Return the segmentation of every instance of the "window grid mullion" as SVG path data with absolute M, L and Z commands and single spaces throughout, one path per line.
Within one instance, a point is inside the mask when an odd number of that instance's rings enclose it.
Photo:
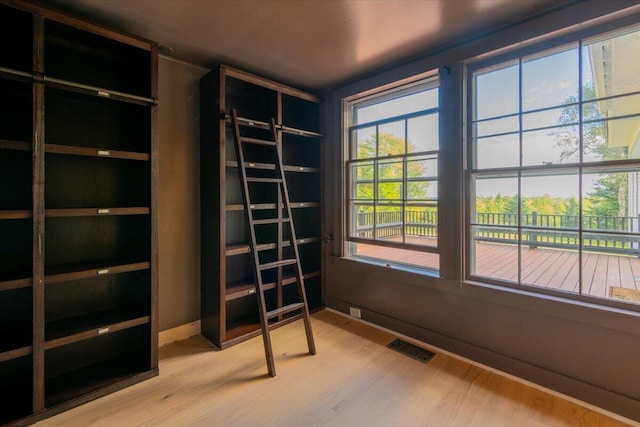
M 406 244 L 406 206 L 408 198 L 408 158 L 406 155 L 409 151 L 408 148 L 408 119 L 404 119 L 404 131 L 405 151 L 405 155 L 402 162 L 403 167 L 402 176 L 403 180 L 402 185 L 402 197 L 403 199 L 401 209 L 401 215 L 402 229 L 401 233 L 402 237 L 402 242 Z
M 579 295 L 583 295 L 583 164 L 584 160 L 583 153 L 583 136 L 583 120 L 584 122 L 583 111 L 583 58 L 582 50 L 583 46 L 583 41 L 579 39 L 578 46 L 578 120 L 579 125 L 578 134 L 579 165 L 578 174 L 578 261 L 578 291 Z
M 378 167 L 379 163 L 377 159 L 373 162 L 374 168 L 373 172 L 374 176 L 373 203 L 373 220 L 372 237 L 375 241 L 377 238 L 377 208 L 379 200 L 379 196 L 378 191 L 379 184 Z M 378 145 L 377 138 L 376 139 L 376 146 Z M 377 129 L 376 132 L 377 135 Z
M 520 57 L 518 61 L 518 118 L 519 140 L 519 162 L 517 186 L 518 196 L 517 211 L 517 215 L 518 251 L 518 258 L 517 267 L 518 271 L 517 278 L 517 282 L 520 286 L 522 283 L 522 227 L 522 177 L 523 155 L 523 134 L 522 130 L 523 126 L 522 101 L 522 57 Z

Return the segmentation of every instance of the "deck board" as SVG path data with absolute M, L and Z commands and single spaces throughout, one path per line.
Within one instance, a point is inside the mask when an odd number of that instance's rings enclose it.
M 521 273 L 521 283 L 529 285 L 540 286 L 579 294 L 579 257 L 576 251 L 542 248 L 531 248 L 523 245 L 520 255 Z M 640 301 L 640 261 L 637 257 L 631 256 L 584 252 L 582 256 L 582 294 L 608 299 L 612 288 L 638 290 L 638 304 Z M 475 265 L 474 275 L 481 277 L 488 277 L 517 282 L 518 278 L 518 245 L 477 242 L 474 249 Z M 400 252 L 396 249 L 369 245 L 359 245 L 359 255 L 419 265 L 427 259 L 431 263 L 436 262 L 433 254 L 405 251 Z M 420 244 L 421 238 L 411 238 L 409 242 Z M 434 239 L 430 239 L 431 245 Z

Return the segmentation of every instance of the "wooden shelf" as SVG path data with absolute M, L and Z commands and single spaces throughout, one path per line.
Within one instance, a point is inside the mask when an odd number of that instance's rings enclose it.
M 29 355 L 32 353 L 32 346 L 25 346 L 17 348 L 10 350 L 0 351 L 0 363 L 10 360 Z
M 292 209 L 305 208 L 311 208 L 320 206 L 320 202 L 290 202 L 290 206 Z M 244 211 L 244 204 L 230 204 L 225 206 L 225 211 Z M 272 210 L 276 208 L 275 204 L 254 204 L 254 210 Z
M 84 279 L 96 277 L 150 269 L 150 262 L 146 261 L 131 263 L 112 261 L 96 261 L 94 262 L 81 263 L 58 266 L 53 266 L 46 268 L 45 284 L 51 284 L 74 280 Z
M 139 40 L 126 39 L 117 35 L 105 37 L 99 34 L 76 25 L 46 20 L 44 31 L 44 48 L 47 77 L 51 80 L 71 83 L 75 86 L 84 86 L 92 88 L 99 88 L 110 93 L 122 93 L 134 98 L 151 98 L 151 77 L 149 72 L 144 71 L 151 69 L 151 58 L 149 52 L 152 48 L 152 43 Z
M 132 152 L 104 149 L 100 149 L 84 147 L 73 146 L 53 144 L 45 144 L 45 151 L 48 153 L 65 154 L 69 155 L 86 156 L 119 159 L 133 160 L 146 161 L 150 161 L 150 155 L 147 153 Z
M 65 217 L 103 216 L 132 215 L 146 215 L 150 214 L 150 208 L 146 207 L 119 207 L 113 208 L 104 207 L 100 208 L 84 208 L 62 209 L 47 209 L 44 216 L 50 218 Z
M 15 321 L 10 325 L 6 325 L 0 332 L 0 361 L 8 360 L 28 354 L 32 338 L 32 334 L 30 321 Z
M 85 85 L 72 82 L 66 80 L 53 78 L 44 76 L 44 81 L 47 86 L 51 87 L 75 92 L 86 95 L 94 96 L 115 101 L 124 102 L 140 105 L 155 105 L 158 103 L 157 99 L 149 98 L 99 87 L 89 85 Z
M 320 169 L 319 168 L 303 166 L 299 165 L 283 165 L 285 172 L 313 173 L 319 173 Z M 266 170 L 275 170 L 275 164 L 267 163 L 247 162 L 247 167 L 250 168 Z M 237 161 L 233 160 L 227 160 L 225 163 L 226 167 L 233 168 L 237 168 Z
M 138 308 L 123 310 L 114 310 L 85 316 L 70 318 L 48 323 L 45 326 L 45 349 L 47 350 L 85 340 L 97 337 L 149 323 L 150 319 L 150 315 L 141 315 L 145 310 Z
M 33 214 L 31 210 L 0 210 L 0 220 L 28 219 L 32 218 Z
M 5 291 L 17 289 L 24 288 L 32 286 L 32 278 L 20 278 L 18 279 L 10 279 L 0 281 L 0 291 Z
M 231 245 L 227 246 L 225 252 L 226 256 L 232 256 L 250 253 L 250 248 L 248 244 L 243 244 L 241 245 Z M 306 244 L 320 241 L 319 237 L 309 237 L 307 238 L 303 238 L 297 239 L 298 245 Z M 262 244 L 258 245 L 258 251 L 272 250 L 276 248 L 276 243 L 269 243 L 267 244 Z M 290 242 L 283 242 L 282 245 L 284 247 L 288 247 Z
M 136 354 L 130 354 L 117 357 L 72 371 L 68 373 L 47 379 L 45 384 L 46 396 L 45 403 L 47 407 L 52 407 L 72 400 L 81 396 L 88 396 L 96 391 L 107 388 L 137 377 L 141 380 L 156 374 L 155 372 L 148 373 L 148 368 L 139 362 L 132 362 L 132 360 L 139 360 L 140 356 Z M 123 387 L 115 387 L 113 391 Z
M 261 334 L 259 322 L 257 316 L 248 316 L 234 321 L 227 324 L 227 329 L 225 333 L 225 345 L 221 348 L 226 348 L 230 346 L 246 340 Z
M 226 301 L 230 301 L 236 299 L 245 297 L 256 294 L 255 285 L 251 279 L 246 281 L 242 281 L 229 283 L 226 284 L 226 293 L 225 297 Z M 283 279 L 283 286 L 288 286 L 297 282 L 296 276 L 288 276 Z M 277 285 L 277 281 L 269 281 L 263 284 L 265 290 L 275 289 Z M 317 271 L 302 275 L 304 280 L 319 276 L 321 272 Z
M 226 339 L 221 348 L 224 349 L 257 336 L 261 335 L 260 325 L 255 317 L 248 316 L 246 317 L 234 320 L 228 327 L 225 335 Z M 269 329 L 272 330 L 279 328 L 299 319 L 299 315 L 291 315 L 279 321 L 271 321 L 269 325 Z
M 284 168 L 285 172 L 289 172 L 308 173 L 320 173 L 320 168 L 314 167 L 310 167 L 298 165 L 284 165 Z
M 30 142 L 18 141 L 14 140 L 0 139 L 0 149 L 10 150 L 25 151 L 32 151 L 32 145 Z
M 305 137 L 317 138 L 321 138 L 324 136 L 320 133 L 302 129 L 299 129 L 282 125 L 281 128 L 282 132 L 293 135 Z

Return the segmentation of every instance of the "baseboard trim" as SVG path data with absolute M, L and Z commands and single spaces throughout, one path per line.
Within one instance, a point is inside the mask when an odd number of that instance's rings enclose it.
M 201 334 L 201 320 L 196 321 L 192 322 L 159 332 L 159 348 L 175 342 L 187 339 L 193 336 Z
M 624 416 L 558 391 L 500 370 L 477 361 L 470 359 L 437 346 L 412 337 L 369 321 L 353 317 L 344 312 L 326 306 L 326 310 L 350 319 L 351 320 L 362 323 L 400 338 L 431 351 L 444 354 L 453 358 L 457 359 L 520 383 L 542 391 L 602 414 L 619 421 L 634 426 L 640 426 L 639 422 Z

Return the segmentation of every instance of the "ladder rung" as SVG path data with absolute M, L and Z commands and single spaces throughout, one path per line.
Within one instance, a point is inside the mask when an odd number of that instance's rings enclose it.
M 269 183 L 282 183 L 282 179 L 276 178 L 262 178 L 252 177 L 248 177 L 247 180 L 249 182 Z
M 268 224 L 275 224 L 281 222 L 290 222 L 290 218 L 285 218 L 277 219 L 279 218 L 275 218 L 273 219 L 268 219 L 254 220 L 253 223 L 257 225 Z
M 287 305 L 277 309 L 267 312 L 267 318 L 270 319 L 277 317 L 284 314 L 289 313 L 293 311 L 299 310 L 305 307 L 305 304 L 301 302 L 302 303 L 296 303 Z
M 254 138 L 246 137 L 241 137 L 241 141 L 247 143 L 262 145 L 272 146 L 276 146 L 276 142 Z
M 268 263 L 260 265 L 259 268 L 261 270 L 266 270 L 275 268 L 280 267 L 296 264 L 297 260 L 294 258 L 292 259 L 287 259 Z
M 280 321 L 269 323 L 268 328 L 269 330 L 273 330 L 285 325 L 296 321 L 300 319 L 303 319 L 303 313 L 299 313 L 291 316 L 289 316 Z

